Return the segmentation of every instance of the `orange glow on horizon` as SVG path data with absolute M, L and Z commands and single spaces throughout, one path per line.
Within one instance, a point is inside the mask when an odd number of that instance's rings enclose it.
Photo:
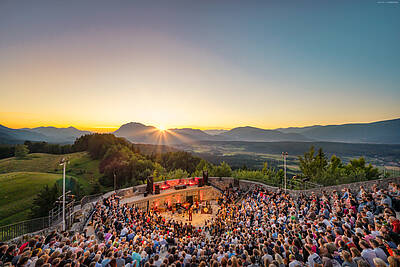
M 50 119 L 48 121 L 43 117 L 40 118 L 32 114 L 26 113 L 21 113 L 11 114 L 7 112 L 0 112 L 0 125 L 14 129 L 28 128 L 45 127 L 53 126 L 51 127 L 64 128 L 73 127 L 79 130 L 95 132 L 96 133 L 112 133 L 120 128 L 119 127 L 129 122 L 117 122 L 107 125 L 106 123 L 102 125 L 95 122 L 85 122 L 71 121 L 71 123 L 66 123 L 67 120 L 58 121 Z M 381 120 L 386 120 L 398 118 L 399 117 L 390 117 L 388 118 L 380 118 L 376 120 L 360 121 L 338 121 L 340 120 L 322 122 L 310 121 L 303 123 L 290 123 L 282 121 L 280 124 L 264 124 L 247 122 L 249 123 L 239 123 L 235 125 L 209 126 L 189 124 L 177 125 L 159 124 L 152 122 L 144 122 L 138 121 L 148 126 L 155 125 L 160 125 L 156 127 L 157 131 L 151 134 L 157 134 L 161 144 L 163 139 L 168 138 L 168 136 L 173 136 L 180 139 L 185 139 L 185 137 L 168 130 L 171 129 L 176 129 L 189 128 L 203 130 L 229 130 L 233 128 L 248 126 L 266 129 L 273 129 L 291 127 L 302 127 L 316 125 L 339 125 L 349 123 L 369 123 Z
M 162 125 L 161 125 L 157 128 L 162 132 L 163 132 L 168 129 L 164 126 Z

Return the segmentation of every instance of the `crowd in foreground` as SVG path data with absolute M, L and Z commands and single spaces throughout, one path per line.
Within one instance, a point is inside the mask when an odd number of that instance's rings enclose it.
M 146 212 L 120 203 L 119 197 L 114 195 L 97 203 L 90 224 L 95 233 L 89 236 L 86 231 L 73 233 L 67 232 L 61 233 L 53 232 L 46 236 L 37 236 L 24 243 L 17 245 L 0 243 L 0 265 L 24 267 L 48 267 L 52 266 L 71 267 L 87 266 L 92 267 L 163 267 L 168 266 L 183 267 L 224 266 L 234 267 L 241 266 L 296 267 L 300 266 L 319 267 L 400 267 L 400 221 L 395 217 L 400 201 L 400 185 L 390 184 L 388 188 L 380 189 L 375 185 L 369 192 L 362 187 L 354 193 L 347 189 L 329 194 L 317 195 L 315 194 L 293 198 L 283 192 L 269 192 L 262 188 L 252 188 L 246 195 L 239 197 L 238 191 L 232 188 L 227 189 L 219 201 L 219 208 L 214 218 L 200 227 L 195 227 L 188 223 L 179 223 L 173 220 L 167 220 L 160 214 L 155 211 Z

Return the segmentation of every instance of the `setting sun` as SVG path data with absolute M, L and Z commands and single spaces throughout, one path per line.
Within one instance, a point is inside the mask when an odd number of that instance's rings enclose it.
M 162 126 L 162 125 L 157 128 L 161 131 L 165 131 L 166 130 L 165 126 Z

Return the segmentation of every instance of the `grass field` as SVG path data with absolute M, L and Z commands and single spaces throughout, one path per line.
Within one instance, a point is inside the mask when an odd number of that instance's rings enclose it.
M 0 225 L 3 225 L 24 220 L 28 218 L 32 202 L 38 191 L 46 185 L 52 186 L 60 177 L 60 175 L 47 173 L 33 172 L 11 172 L 13 173 L 0 174 L 0 186 L 1 190 L 0 199 Z
M 93 183 L 97 181 L 101 175 L 98 167 L 99 161 L 91 159 L 86 152 L 79 152 L 65 155 L 57 155 L 37 153 L 29 154 L 26 159 L 9 158 L 0 160 L 0 225 L 4 225 L 23 220 L 28 219 L 32 202 L 36 195 L 46 184 L 50 186 L 62 178 L 62 166 L 59 165 L 60 160 L 64 157 L 68 158 L 69 162 L 66 171 L 67 177 L 75 178 L 81 185 L 86 194 L 90 193 Z
M 99 160 L 92 160 L 86 152 L 78 152 L 64 155 L 58 155 L 38 153 L 29 154 L 26 159 L 17 159 L 14 157 L 0 160 L 0 174 L 16 172 L 32 172 L 49 173 L 62 174 L 62 167 L 59 163 L 63 157 L 68 158 L 69 162 L 66 171 L 67 175 L 71 176 L 77 179 L 82 186 L 84 190 L 89 191 L 91 184 L 98 180 L 101 175 L 98 168 Z

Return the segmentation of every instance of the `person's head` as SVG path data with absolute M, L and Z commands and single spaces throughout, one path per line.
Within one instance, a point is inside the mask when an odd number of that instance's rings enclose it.
M 373 260 L 375 267 L 387 267 L 386 263 L 380 258 L 374 258 Z
M 370 245 L 374 248 L 375 248 L 379 247 L 379 243 L 374 239 L 370 239 L 372 240 L 369 240 Z
M 277 254 L 275 254 L 275 259 L 278 263 L 280 265 L 284 263 L 282 258 L 281 255 Z
M 306 244 L 305 247 L 306 250 L 311 254 L 313 254 L 312 250 L 312 246 L 310 244 Z
M 392 256 L 390 256 L 388 257 L 389 267 L 400 267 L 400 259 L 396 257 Z
M 359 244 L 362 249 L 366 249 L 371 247 L 369 245 L 365 240 L 361 240 L 359 243 Z
M 363 259 L 361 259 L 357 261 L 357 266 L 360 267 L 370 267 L 370 265 Z
M 101 258 L 101 254 L 99 253 L 97 253 L 94 258 L 93 260 L 96 264 L 97 261 L 98 263 Z
M 361 253 L 360 252 L 357 248 L 353 247 L 349 249 L 351 250 L 350 251 L 353 258 L 356 257 L 361 257 Z
M 27 256 L 21 256 L 18 261 L 17 266 L 17 267 L 21 267 L 26 265 L 28 263 L 29 257 Z
M 344 250 L 342 252 L 342 256 L 343 260 L 351 263 L 353 261 L 351 255 L 348 251 Z
M 9 246 L 6 252 L 6 254 L 13 255 L 15 253 L 16 249 L 16 245 L 13 245 Z
M 289 257 L 289 261 L 294 261 L 295 260 L 295 256 L 292 254 L 290 254 Z
M 44 263 L 44 259 L 43 258 L 39 258 L 39 260 L 38 258 L 35 264 L 35 267 L 41 267 Z
M 392 256 L 390 256 L 388 257 L 389 267 L 400 267 L 400 259 L 396 257 Z
M 116 259 L 115 258 L 111 259 L 111 261 L 109 263 L 111 267 L 117 267 Z

